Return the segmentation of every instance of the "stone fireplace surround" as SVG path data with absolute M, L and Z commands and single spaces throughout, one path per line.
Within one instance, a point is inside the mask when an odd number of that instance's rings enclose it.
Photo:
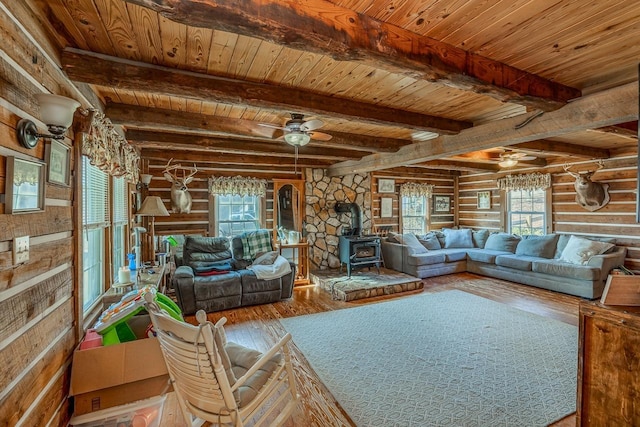
M 371 196 L 371 178 L 369 174 L 353 174 L 340 177 L 328 177 L 325 169 L 306 169 L 305 206 L 305 230 L 307 239 L 310 244 L 310 260 L 315 268 L 322 270 L 340 267 L 339 250 L 339 237 L 342 233 L 342 227 L 351 227 L 351 213 L 337 213 L 334 208 L 336 202 L 356 203 L 361 209 L 363 233 L 369 233 L 372 227 Z

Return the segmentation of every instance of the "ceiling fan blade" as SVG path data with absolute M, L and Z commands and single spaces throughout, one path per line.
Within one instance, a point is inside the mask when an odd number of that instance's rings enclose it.
M 266 127 L 283 130 L 287 130 L 287 129 L 281 126 L 274 125 L 265 123 L 258 123 L 258 126 Z
M 309 132 L 310 137 L 315 140 L 322 141 L 328 141 L 332 139 L 332 135 L 320 132 Z
M 522 161 L 526 161 L 535 160 L 537 157 L 529 155 L 524 155 L 526 156 L 519 157 L 518 160 Z
M 312 131 L 321 127 L 324 125 L 324 122 L 320 120 L 316 119 L 312 120 L 310 120 L 305 122 L 300 125 L 300 130 L 303 131 Z

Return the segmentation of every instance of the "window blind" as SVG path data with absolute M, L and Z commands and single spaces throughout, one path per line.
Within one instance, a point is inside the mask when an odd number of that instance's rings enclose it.
M 124 177 L 113 177 L 113 224 L 119 224 L 126 223 L 128 219 L 128 204 L 127 183 Z
M 82 156 L 83 165 L 82 180 L 83 202 L 83 226 L 88 227 L 107 227 L 109 223 L 108 190 L 108 175 L 91 164 L 87 156 Z

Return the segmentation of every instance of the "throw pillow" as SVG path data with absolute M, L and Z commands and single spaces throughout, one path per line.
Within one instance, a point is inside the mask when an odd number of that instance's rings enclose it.
M 560 260 L 574 264 L 582 265 L 586 265 L 592 256 L 603 254 L 614 246 L 613 244 L 604 242 L 595 241 L 575 236 L 571 236 L 561 255 Z
M 402 240 L 403 244 L 407 246 L 409 250 L 409 254 L 413 255 L 417 254 L 426 253 L 428 252 L 427 248 L 421 244 L 416 236 L 412 233 L 406 233 L 402 235 Z
M 387 237 L 387 241 L 390 243 L 402 243 L 402 235 L 398 233 L 392 232 L 388 232 Z
M 494 233 L 496 234 L 491 234 L 488 238 L 484 248 L 488 250 L 503 251 L 514 253 L 519 242 L 520 238 L 514 235 L 506 233 Z
M 489 230 L 485 229 L 481 230 L 473 230 L 472 233 L 472 238 L 474 246 L 474 247 L 481 248 L 481 249 L 485 247 L 486 242 L 490 234 Z
M 472 237 L 471 229 L 462 229 L 458 230 L 450 229 L 442 229 L 445 236 L 445 244 L 444 248 L 474 248 Z
M 428 233 L 420 237 L 418 237 L 418 240 L 426 249 L 431 250 L 437 250 L 442 248 L 442 247 L 439 240 L 435 234 L 436 233 Z
M 537 257 L 548 258 L 553 258 L 558 236 L 559 235 L 553 234 L 542 236 L 523 236 L 523 238 L 517 245 L 515 254 L 517 255 Z
M 252 265 L 273 265 L 273 264 L 279 255 L 277 251 L 271 251 L 262 254 L 256 257 L 253 262 Z

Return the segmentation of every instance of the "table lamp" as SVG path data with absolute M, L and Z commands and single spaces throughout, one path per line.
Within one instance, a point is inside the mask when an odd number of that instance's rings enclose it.
M 155 258 L 155 216 L 168 216 L 170 215 L 160 197 L 156 196 L 147 196 L 143 202 L 140 208 L 136 213 L 136 215 L 145 216 L 151 217 L 151 223 L 150 228 L 151 232 L 152 252 L 152 260 L 156 259 Z

